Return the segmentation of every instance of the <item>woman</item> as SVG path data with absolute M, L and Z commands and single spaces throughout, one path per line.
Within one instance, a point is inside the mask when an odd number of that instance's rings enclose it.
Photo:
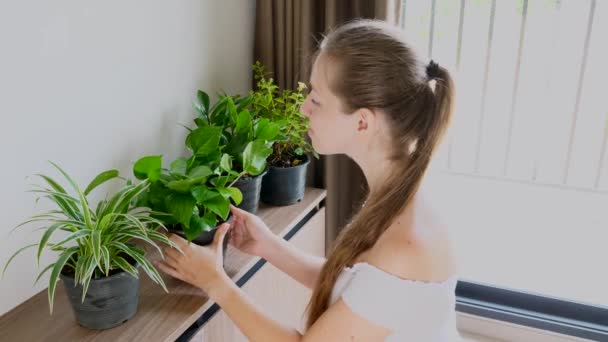
M 365 203 L 349 225 L 341 233 L 326 260 L 304 254 L 270 232 L 259 218 L 235 208 L 230 241 L 236 248 L 265 259 L 314 291 L 308 310 L 308 328 L 304 334 L 273 321 L 249 301 L 246 295 L 231 281 L 222 269 L 221 242 L 230 226 L 222 225 L 211 248 L 189 245 L 177 236 L 170 237 L 185 251 L 166 250 L 167 260 L 158 265 L 164 272 L 201 288 L 217 303 L 251 341 L 455 341 L 459 340 L 455 325 L 455 287 L 456 283 L 454 255 L 446 228 L 436 217 L 418 189 L 434 150 L 448 125 L 452 111 L 453 83 L 447 70 L 432 62 L 423 64 L 404 40 L 399 29 L 379 21 L 359 20 L 340 27 L 325 37 L 315 58 L 310 79 L 311 90 L 300 110 L 310 118 L 310 135 L 314 148 L 321 154 L 347 154 L 361 167 L 369 184 L 370 192 Z

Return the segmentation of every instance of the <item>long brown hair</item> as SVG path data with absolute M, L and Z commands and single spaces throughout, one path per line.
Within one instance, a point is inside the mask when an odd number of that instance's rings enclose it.
M 341 100 L 345 112 L 351 113 L 360 108 L 381 109 L 389 122 L 392 150 L 390 155 L 395 166 L 383 184 L 369 193 L 364 205 L 354 217 L 349 225 L 343 229 L 335 242 L 318 279 L 308 307 L 308 329 L 327 310 L 334 285 L 341 271 L 348 266 L 362 253 L 370 249 L 399 213 L 403 211 L 417 191 L 435 149 L 449 124 L 453 105 L 453 82 L 447 70 L 434 63 L 422 63 L 405 41 L 401 30 L 385 22 L 369 20 L 358 20 L 346 24 L 329 33 L 322 42 L 318 53 L 329 57 L 337 66 L 332 73 L 330 88 Z M 434 90 L 431 81 L 435 81 Z

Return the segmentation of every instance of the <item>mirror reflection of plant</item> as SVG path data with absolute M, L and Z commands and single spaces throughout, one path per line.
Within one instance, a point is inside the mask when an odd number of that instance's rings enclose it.
M 272 78 L 265 73 L 264 66 L 258 61 L 253 66 L 255 80 L 257 81 L 257 88 L 250 92 L 251 102 L 249 107 L 256 117 L 267 119 L 278 126 L 279 132 L 276 137 L 272 153 L 268 160 L 271 165 L 279 167 L 285 167 L 296 166 L 303 161 L 303 156 L 309 153 L 318 158 L 318 154 L 307 139 L 307 134 L 309 127 L 309 119 L 300 112 L 300 108 L 305 99 L 306 84 L 299 82 L 296 91 L 286 90 L 281 91 Z
M 82 299 L 83 303 L 91 280 L 109 276 L 118 271 L 124 271 L 137 278 L 138 274 L 136 267 L 138 263 L 152 280 L 167 290 L 163 281 L 156 269 L 145 257 L 145 251 L 130 242 L 140 240 L 157 249 L 163 255 L 157 241 L 176 247 L 159 229 L 166 229 L 162 222 L 153 217 L 153 212 L 146 208 L 136 208 L 132 203 L 137 196 L 148 189 L 150 184 L 146 181 L 135 185 L 128 182 L 111 197 L 100 201 L 95 210 L 91 207 L 87 198 L 90 192 L 100 185 L 119 176 L 117 169 L 99 173 L 83 192 L 73 178 L 57 165 L 52 163 L 69 183 L 73 193 L 69 193 L 60 183 L 45 175 L 37 175 L 47 183 L 48 187 L 37 185 L 36 189 L 30 191 L 50 200 L 57 208 L 32 217 L 15 228 L 34 222 L 42 222 L 49 225 L 42 228 L 44 232 L 39 242 L 25 246 L 12 255 L 3 269 L 3 275 L 14 258 L 23 251 L 37 246 L 37 260 L 39 265 L 42 252 L 46 249 L 59 253 L 57 260 L 44 268 L 37 277 L 36 282 L 47 272 L 51 271 L 48 289 L 48 296 L 51 314 L 56 286 L 60 272 L 73 276 L 76 283 L 83 286 Z M 68 234 L 58 242 L 49 242 L 56 231 L 63 231 Z

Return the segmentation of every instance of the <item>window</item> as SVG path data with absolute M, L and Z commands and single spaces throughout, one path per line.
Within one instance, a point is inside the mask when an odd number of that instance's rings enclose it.
M 555 320 L 562 327 L 536 326 L 588 338 L 608 337 L 608 131 L 608 47 L 605 36 L 608 31 L 608 0 L 402 0 L 400 20 L 412 45 L 420 52 L 452 71 L 457 87 L 457 103 L 453 124 L 430 170 L 425 185 L 442 193 L 434 198 L 452 227 L 460 255 L 462 281 L 459 285 L 460 309 L 466 310 L 472 299 L 484 301 L 488 305 L 512 306 L 509 310 L 524 310 L 531 320 L 539 314 L 560 314 Z M 497 311 L 495 306 L 492 310 L 472 311 L 482 314 Z M 566 319 L 579 321 L 566 328 Z M 511 321 L 523 324 L 537 324 L 515 319 Z M 507 315 L 494 317 L 510 320 Z

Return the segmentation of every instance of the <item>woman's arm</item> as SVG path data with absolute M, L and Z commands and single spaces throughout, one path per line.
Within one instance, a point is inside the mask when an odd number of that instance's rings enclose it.
M 232 206 L 231 208 L 234 218 L 231 229 L 230 238 L 230 244 L 242 251 L 249 254 L 258 256 L 268 261 L 280 270 L 305 286 L 312 289 L 325 262 L 325 258 L 314 256 L 299 250 L 294 246 L 273 233 L 261 219 L 257 216 Z
M 205 247 L 188 244 L 186 240 L 176 235 L 171 235 L 170 239 L 180 248 L 181 252 L 171 247 L 165 247 L 165 260 L 156 263 L 159 268 L 169 275 L 187 282 L 202 289 L 207 293 L 211 300 L 215 301 L 250 341 L 256 342 L 311 341 L 351 341 L 356 340 L 370 341 L 383 340 L 390 331 L 385 328 L 371 323 L 352 311 L 340 300 L 331 306 L 307 332 L 304 336 L 295 329 L 286 327 L 268 317 L 254 305 L 244 292 L 240 289 L 224 271 L 222 247 L 224 237 L 229 227 L 228 223 L 224 224 L 217 231 L 211 246 Z
M 314 288 L 322 268 L 326 262 L 326 258 L 312 255 L 304 252 L 300 250 L 287 241 L 277 236 L 275 236 L 269 245 L 260 256 L 265 259 L 280 270 L 287 274 L 292 278 L 310 289 Z
M 297 330 L 283 325 L 275 321 L 262 312 L 234 282 L 224 273 L 217 280 L 218 283 L 210 287 L 207 293 L 212 300 L 216 302 L 241 331 L 247 337 L 249 341 L 279 342 L 301 341 L 302 336 Z
M 270 318 L 255 306 L 248 297 L 226 274 L 216 278 L 215 284 L 210 284 L 208 288 L 208 296 L 216 302 L 247 338 L 249 341 L 256 342 L 260 341 L 267 342 L 292 342 L 349 341 L 384 341 L 386 337 L 390 335 L 390 330 L 369 321 L 353 311 L 340 299 L 327 310 L 304 335 L 293 328 L 286 327 Z

